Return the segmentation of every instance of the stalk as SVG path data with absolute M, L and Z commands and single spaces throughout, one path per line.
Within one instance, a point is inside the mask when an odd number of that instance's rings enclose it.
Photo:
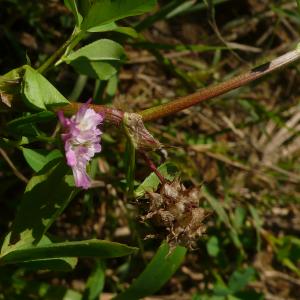
M 84 34 L 83 32 L 78 30 L 79 29 L 75 29 L 67 41 L 52 54 L 37 70 L 42 74 L 46 73 L 46 72 L 58 62 L 61 57 L 66 51 L 69 52 L 77 45 L 79 41 L 83 38 Z
M 197 92 L 177 99 L 164 104 L 160 105 L 138 112 L 141 115 L 144 122 L 151 121 L 171 115 L 198 104 L 202 102 L 224 94 L 228 92 L 250 83 L 260 78 L 287 66 L 300 59 L 300 44 L 298 44 L 297 48 L 269 62 L 254 68 L 247 72 L 221 83 L 205 88 L 204 88 Z M 106 116 L 106 121 L 110 122 L 116 125 L 120 125 L 124 116 L 124 112 L 101 105 L 89 105 L 97 112 L 104 112 Z M 81 104 L 77 103 L 71 103 L 61 109 L 67 113 L 74 113 L 79 109 Z
M 266 75 L 271 73 L 292 63 L 300 59 L 300 47 L 298 46 L 296 50 L 291 51 L 271 61 L 260 66 L 256 67 L 249 71 L 226 81 L 215 85 L 210 87 L 204 88 L 197 92 L 177 99 L 165 104 L 159 105 L 139 112 L 143 119 L 143 121 L 151 121 L 170 115 L 174 114 L 192 106 L 196 105 L 204 101 L 221 95 L 245 85 Z
M 98 113 L 103 113 L 105 116 L 105 121 L 112 124 L 119 126 L 122 123 L 124 115 L 124 112 L 119 110 L 102 105 L 99 105 L 89 104 L 89 107 L 93 109 Z M 65 106 L 56 108 L 55 110 L 57 111 L 61 110 L 67 115 L 72 115 L 76 113 L 80 108 L 82 104 L 80 103 L 71 103 Z

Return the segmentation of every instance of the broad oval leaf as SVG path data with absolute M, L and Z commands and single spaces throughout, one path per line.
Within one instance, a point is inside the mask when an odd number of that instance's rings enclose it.
M 156 5 L 156 0 L 96 0 L 91 6 L 81 25 L 81 30 L 93 30 L 93 26 L 94 27 L 113 22 L 117 20 L 131 16 L 142 14 L 151 10 Z
M 81 58 L 77 60 L 72 62 L 71 63 L 72 67 L 80 74 L 83 74 L 95 79 L 104 80 L 108 80 L 112 77 L 118 72 L 119 68 L 119 64 L 112 61 L 110 62 L 94 61 L 90 61 L 84 58 Z
M 69 63 L 77 59 L 82 57 L 86 58 L 91 61 L 115 61 L 113 60 L 119 61 L 124 59 L 124 50 L 122 46 L 118 43 L 114 41 L 107 39 L 101 39 L 87 45 L 72 53 L 63 59 L 68 63 Z
M 125 57 L 124 51 L 123 47 L 119 44 L 111 40 L 105 39 L 101 39 L 81 48 L 64 58 L 65 61 L 73 66 L 76 71 L 82 74 L 88 75 L 90 77 L 103 80 L 107 80 L 117 73 L 120 63 Z
M 24 66 L 25 72 L 23 78 L 21 92 L 25 101 L 28 105 L 36 109 L 40 109 L 45 110 L 49 107 L 54 106 L 65 105 L 69 103 L 69 102 L 50 82 L 37 71 L 27 65 L 28 66 Z
M 31 149 L 23 147 L 22 150 L 25 159 L 30 166 L 35 172 L 39 172 L 46 164 L 55 159 L 62 157 L 62 153 L 58 150 L 56 149 L 50 152 L 45 151 L 44 149 L 36 150 Z

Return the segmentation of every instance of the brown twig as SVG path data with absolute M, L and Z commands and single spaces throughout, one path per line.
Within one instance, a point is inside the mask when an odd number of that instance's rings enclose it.
M 1 148 L 0 149 L 0 154 L 1 154 L 3 158 L 7 163 L 10 167 L 15 175 L 22 181 L 25 183 L 28 183 L 28 179 L 16 168 L 14 164 L 9 157 L 5 151 Z

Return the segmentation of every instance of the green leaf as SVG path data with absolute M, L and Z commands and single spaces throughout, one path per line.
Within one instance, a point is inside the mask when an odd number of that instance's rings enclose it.
M 76 0 L 64 0 L 65 5 L 71 10 L 74 15 L 76 21 L 76 25 L 78 28 L 81 23 L 83 18 L 82 17 L 82 16 L 79 11 L 78 8 Z
M 114 76 L 107 82 L 106 91 L 105 89 L 106 96 L 104 100 L 106 101 L 104 102 L 111 102 L 117 91 L 118 87 L 118 76 Z
M 124 50 L 122 46 L 116 42 L 108 39 L 100 39 L 83 47 L 64 58 L 67 63 L 69 63 L 79 58 L 84 57 L 91 61 L 119 61 L 124 58 Z
M 61 258 L 55 258 L 49 259 L 45 258 L 34 260 L 32 259 L 23 261 L 20 266 L 28 269 L 39 270 L 64 271 L 71 271 L 76 266 L 77 262 L 77 258 L 69 257 L 63 257 L 65 258 L 59 257 Z M 32 246 L 32 237 L 28 231 L 20 241 L 13 245 L 9 245 L 9 241 L 11 236 L 11 232 L 6 236 L 3 244 L 1 250 L 1 257 L 8 253 L 14 251 L 22 249 L 31 248 Z M 38 246 L 42 246 L 52 244 L 51 240 L 47 236 L 43 236 L 37 245 Z
M 29 124 L 40 123 L 47 122 L 54 119 L 55 118 L 55 114 L 53 112 L 47 111 L 44 111 L 40 112 L 15 119 L 11 121 L 7 124 L 8 129 L 13 131 L 16 132 L 22 130 L 22 127 Z
M 200 293 L 195 294 L 191 300 L 229 300 L 224 298 L 226 297 L 220 296 L 214 296 L 214 295 L 212 296 L 204 294 L 203 293 L 202 291 L 200 295 Z
M 22 86 L 22 94 L 26 103 L 33 108 L 45 110 L 49 107 L 56 105 L 56 106 L 61 105 L 65 105 L 69 103 L 69 102 L 49 81 L 38 72 L 29 66 L 24 66 L 25 70 L 25 73 L 23 77 Z
M 285 236 L 278 238 L 273 237 L 271 238 L 275 239 L 276 245 L 276 254 L 277 260 L 281 262 L 281 263 L 292 271 L 299 276 L 300 276 L 300 270 L 298 266 L 300 261 L 300 239 L 296 237 L 292 236 Z
M 0 90 L 2 93 L 3 89 L 2 91 L 3 87 L 5 90 L 5 86 L 10 82 L 17 82 L 22 78 L 22 74 L 24 71 L 24 66 L 22 66 L 11 70 L 5 74 L 0 76 Z
M 238 249 L 243 253 L 244 253 L 242 244 L 239 238 L 237 231 L 232 225 L 229 217 L 221 202 L 210 192 L 207 186 L 203 185 L 202 190 L 203 195 L 207 200 L 208 202 L 215 211 L 220 219 L 230 230 L 230 235 L 232 239 L 232 240 Z
M 156 191 L 160 183 L 160 181 L 156 174 L 152 172 L 135 191 L 135 197 L 141 197 L 147 192 L 152 192 Z M 158 171 L 168 180 L 171 181 L 179 174 L 179 172 L 177 168 L 174 164 L 170 163 L 165 163 L 158 167 Z
M 23 147 L 22 150 L 25 159 L 32 169 L 36 172 L 40 171 L 44 166 L 52 160 L 62 157 L 62 153 L 58 150 L 57 149 L 52 151 L 48 153 L 44 150 L 35 150 Z
M 215 236 L 211 236 L 208 241 L 206 245 L 207 250 L 208 254 L 212 257 L 216 257 L 220 251 L 218 238 Z
M 198 0 L 187 0 L 189 1 L 185 1 L 179 5 L 177 7 L 167 14 L 166 19 L 172 18 L 183 13 L 194 5 L 197 1 Z
M 71 257 L 72 258 L 67 257 L 65 258 L 41 259 L 35 260 L 29 260 L 19 264 L 20 267 L 32 270 L 44 270 L 62 272 L 67 272 L 72 271 L 75 267 L 77 263 L 77 258 Z
M 121 27 L 116 24 L 117 23 L 112 22 L 107 24 L 94 27 L 88 30 L 90 32 L 102 32 L 113 31 L 121 33 L 129 36 L 133 38 L 137 38 L 138 36 L 138 34 L 134 28 L 130 27 Z
M 203 194 L 211 206 L 216 212 L 221 221 L 227 225 L 230 229 L 232 226 L 230 220 L 227 213 L 226 212 L 220 201 L 216 199 L 214 195 L 210 192 L 208 188 L 204 185 L 202 189 Z
M 235 227 L 238 232 L 240 232 L 243 227 L 245 221 L 246 215 L 246 211 L 244 207 L 238 206 L 237 206 L 232 217 L 233 226 Z
M 293 263 L 295 262 L 293 262 L 288 258 L 284 258 L 281 262 L 281 263 L 292 271 L 298 276 L 300 277 L 300 270 L 298 266 Z
M 103 289 L 105 281 L 105 266 L 103 262 L 104 261 L 96 261 L 96 263 L 93 271 L 89 277 L 87 281 L 86 287 L 85 291 L 83 295 L 83 300 L 95 300 L 99 299 L 99 296 Z
M 27 122 L 29 123 L 20 124 L 16 126 L 15 125 L 17 124 L 13 124 L 11 123 L 7 124 L 7 128 L 8 132 L 13 133 L 11 134 L 16 135 L 19 137 L 30 137 L 32 138 L 43 135 L 43 133 L 37 128 L 36 124 Z
M 139 15 L 149 11 L 155 6 L 157 0 L 95 0 L 91 6 L 81 25 L 81 30 L 94 30 L 91 28 L 105 24 L 110 23 L 123 18 L 136 15 Z
M 130 287 L 122 293 L 116 296 L 113 300 L 135 300 L 140 299 L 153 294 L 159 290 L 171 277 L 182 263 L 184 259 L 187 250 L 183 247 L 177 246 L 172 252 L 169 247 L 165 242 L 160 247 L 155 255 L 147 266 L 145 270 L 135 279 Z
M 138 38 L 139 35 L 135 29 L 131 27 L 124 27 L 118 26 L 117 28 L 112 31 L 116 32 L 121 33 L 129 36 L 133 38 Z
M 101 39 L 81 48 L 64 58 L 65 61 L 73 66 L 75 70 L 81 73 L 97 79 L 107 80 L 113 76 L 118 70 L 119 66 L 121 62 L 125 57 L 124 51 L 123 47 L 119 44 L 111 40 L 105 39 Z
M 73 67 L 78 73 L 83 74 L 95 79 L 106 80 L 108 80 L 117 73 L 119 68 L 119 64 L 114 62 L 106 62 L 94 61 L 90 61 L 85 58 L 81 58 L 71 63 Z
M 139 23 L 135 26 L 136 30 L 140 32 L 141 31 L 152 26 L 154 23 L 160 20 L 165 20 L 167 15 L 179 6 L 183 1 L 181 0 L 171 0 L 173 1 L 168 1 L 164 6 L 160 7 L 160 9 L 154 14 L 149 16 L 144 19 Z
M 260 251 L 261 247 L 261 236 L 260 236 L 263 223 L 263 221 L 260 217 L 258 212 L 250 203 L 249 206 L 249 210 L 251 214 L 253 221 L 254 226 L 256 230 L 257 240 L 257 245 L 256 247 L 258 252 Z
M 103 25 L 96 26 L 88 30 L 88 32 L 102 32 L 113 31 L 118 28 L 118 25 L 114 22 L 110 22 L 112 23 L 108 23 Z
M 219 280 L 214 284 L 213 291 L 216 296 L 220 296 L 225 298 L 222 299 L 226 300 L 225 299 L 227 300 L 227 296 L 231 294 L 231 291 L 221 279 L 220 277 Z M 226 295 L 226 299 L 225 297 Z
M 255 270 L 252 268 L 250 267 L 245 270 L 241 271 L 235 271 L 231 276 L 229 280 L 228 285 L 229 289 L 231 290 L 233 294 L 242 290 L 247 286 L 249 282 L 253 280 L 255 275 Z
M 73 177 L 66 174 L 70 173 L 70 169 L 65 163 L 59 159 L 52 161 L 45 166 L 36 176 L 32 177 L 27 186 L 16 217 L 13 223 L 12 230 L 11 242 L 14 242 L 29 232 L 36 244 L 39 241 L 51 225 L 64 209 L 75 195 L 78 190 L 74 188 Z
M 22 67 L 16 68 L 1 76 L 0 77 L 0 104 L 4 103 L 3 104 L 8 107 L 12 107 L 14 100 L 15 95 L 19 95 L 20 91 L 20 84 L 23 72 L 24 72 L 23 65 Z
M 18 263 L 26 261 L 44 259 L 67 257 L 90 257 L 109 258 L 120 257 L 128 255 L 133 253 L 138 249 L 134 247 L 130 247 L 126 245 L 102 240 L 90 239 L 92 240 L 76 241 L 71 242 L 55 243 L 46 245 L 36 246 L 14 250 L 7 253 L 3 253 L 0 259 L 0 264 L 7 264 Z

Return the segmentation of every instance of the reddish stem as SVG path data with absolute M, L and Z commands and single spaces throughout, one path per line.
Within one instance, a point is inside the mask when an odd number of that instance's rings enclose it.
M 145 160 L 150 169 L 154 172 L 159 179 L 162 184 L 165 184 L 166 181 L 163 175 L 159 172 L 157 168 L 153 162 L 146 154 L 147 153 L 140 151 L 142 152 L 140 152 L 143 157 Z
M 210 87 L 205 88 L 193 94 L 179 98 L 168 103 L 153 107 L 139 112 L 143 119 L 143 121 L 150 121 L 170 115 L 174 114 L 180 111 L 200 103 L 203 101 L 213 98 L 240 87 L 290 64 L 300 59 L 300 50 L 296 49 L 285 54 L 271 61 L 253 69 L 245 73 L 226 81 Z M 104 112 L 106 116 L 106 121 L 107 121 L 116 125 L 120 125 L 125 113 L 119 110 L 100 105 L 89 105 L 97 112 Z M 62 108 L 62 110 L 66 113 L 74 114 L 79 108 L 81 104 L 73 103 Z
M 172 101 L 165 104 L 150 108 L 138 113 L 142 115 L 144 121 L 150 121 L 173 114 L 195 105 L 201 102 L 215 97 L 224 94 L 229 91 L 233 90 L 249 83 L 268 74 L 277 70 L 299 59 L 300 57 L 300 52 L 298 49 L 287 53 L 277 58 L 270 62 L 264 64 L 251 70 L 250 71 L 235 77 L 229 80 L 207 88 L 205 88 L 197 92 L 192 94 Z
M 122 123 L 124 115 L 124 112 L 116 109 L 101 105 L 89 104 L 89 107 L 95 110 L 96 112 L 105 114 L 105 121 L 106 121 L 113 124 L 118 126 Z M 65 106 L 59 108 L 56 110 L 61 110 L 67 115 L 71 115 L 77 112 L 82 104 L 80 103 L 72 103 Z

